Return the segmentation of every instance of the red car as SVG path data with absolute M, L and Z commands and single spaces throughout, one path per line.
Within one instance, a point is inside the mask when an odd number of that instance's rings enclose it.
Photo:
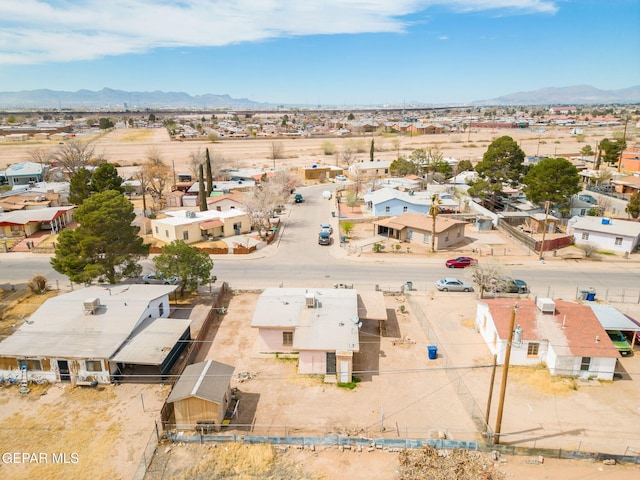
M 478 264 L 477 263 L 477 260 L 470 257 L 462 256 L 463 257 L 458 257 L 454 259 L 446 260 L 446 268 L 463 268 Z

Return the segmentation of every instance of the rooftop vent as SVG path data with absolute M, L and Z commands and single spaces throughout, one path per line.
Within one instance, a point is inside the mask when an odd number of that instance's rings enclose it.
M 539 310 L 543 313 L 547 313 L 554 314 L 555 312 L 555 304 L 553 300 L 549 298 L 538 298 L 536 302 L 536 305 Z
M 186 218 L 196 218 L 196 212 L 187 210 L 185 213 Z
M 96 315 L 100 307 L 100 301 L 97 297 L 95 298 L 89 298 L 84 300 L 83 303 L 84 315 Z
M 307 308 L 315 308 L 316 306 L 316 298 L 314 293 L 307 293 L 309 292 L 305 293 L 305 303 Z

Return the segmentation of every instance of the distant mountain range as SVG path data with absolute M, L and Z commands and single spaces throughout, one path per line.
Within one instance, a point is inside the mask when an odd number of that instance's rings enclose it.
M 15 92 L 0 92 L 0 109 L 11 110 L 54 109 L 91 110 L 96 109 L 117 111 L 128 110 L 137 111 L 149 109 L 275 109 L 275 104 L 256 102 L 245 98 L 235 99 L 227 95 L 208 94 L 192 96 L 183 92 L 130 92 L 104 88 L 100 91 L 80 90 L 75 92 L 57 91 L 45 89 Z M 488 100 L 473 101 L 471 105 L 575 105 L 598 104 L 627 104 L 640 103 L 640 85 L 618 90 L 603 90 L 587 85 L 555 88 L 551 87 L 528 92 L 519 92 Z M 301 108 L 305 105 L 295 105 Z
M 580 86 L 558 87 L 550 87 L 528 92 L 520 92 L 498 97 L 494 99 L 473 102 L 474 105 L 573 105 L 608 104 L 627 104 L 640 103 L 640 85 L 618 90 L 603 90 L 587 85 L 578 85 Z

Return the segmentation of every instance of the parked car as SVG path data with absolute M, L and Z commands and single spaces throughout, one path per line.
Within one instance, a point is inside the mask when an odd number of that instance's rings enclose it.
M 318 244 L 321 245 L 330 245 L 331 243 L 331 236 L 329 232 L 325 231 L 321 231 L 319 234 L 318 240 Z
M 324 223 L 326 224 L 320 224 L 320 231 L 323 232 L 327 232 L 330 234 L 334 233 L 333 232 L 332 226 L 329 224 Z
M 450 291 L 454 291 L 469 292 L 473 291 L 473 287 L 470 283 L 454 278 L 444 278 L 436 281 L 436 287 L 439 291 L 443 291 L 445 292 Z
M 173 285 L 177 284 L 179 279 L 176 276 L 166 277 L 161 276 L 158 272 L 153 272 L 142 276 L 142 282 L 146 284 L 162 284 L 169 285 L 169 284 Z
M 465 256 L 461 256 L 456 258 L 447 260 L 446 265 L 447 268 L 465 268 L 473 265 L 477 265 L 477 260 L 470 257 Z
M 631 346 L 621 331 L 615 330 L 606 330 L 609 337 L 622 356 L 630 356 L 633 352 Z
M 500 282 L 500 284 L 496 290 L 496 292 L 516 293 L 520 294 L 524 294 L 529 293 L 529 289 L 527 283 L 519 279 L 506 278 Z
M 347 179 L 346 175 L 340 174 L 335 176 L 335 180 L 340 181 L 346 181 Z
M 295 195 L 295 203 L 302 203 L 304 200 L 302 194 L 299 194 L 299 193 Z

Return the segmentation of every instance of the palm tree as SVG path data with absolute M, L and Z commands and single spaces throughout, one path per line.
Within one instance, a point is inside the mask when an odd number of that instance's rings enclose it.
M 435 245 L 436 225 L 436 221 L 437 217 L 440 212 L 440 208 L 439 206 L 441 202 L 440 198 L 437 194 L 433 194 L 431 198 L 431 203 L 430 208 L 428 213 L 432 218 L 432 223 L 431 246 L 431 250 L 433 254 L 435 251 Z

